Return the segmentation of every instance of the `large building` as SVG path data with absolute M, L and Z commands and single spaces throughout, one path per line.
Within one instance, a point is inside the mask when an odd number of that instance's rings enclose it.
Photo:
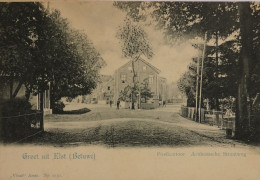
M 140 58 L 138 60 L 134 62 L 134 69 L 137 76 L 136 79 L 137 82 L 141 83 L 147 80 L 151 91 L 153 94 L 153 98 L 151 99 L 155 102 L 163 101 L 166 100 L 167 96 L 166 89 L 166 79 L 159 76 L 160 72 L 160 70 L 146 61 Z M 133 75 L 132 62 L 131 60 L 116 70 L 114 76 L 114 87 L 115 85 L 114 94 L 114 99 L 115 103 L 119 98 L 120 96 L 120 92 L 124 90 L 126 88 L 125 87 L 129 86 L 133 87 Z

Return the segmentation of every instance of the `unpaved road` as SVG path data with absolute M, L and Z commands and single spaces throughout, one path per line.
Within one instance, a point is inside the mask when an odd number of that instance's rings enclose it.
M 62 146 L 75 145 L 87 145 L 94 144 L 117 147 L 115 146 L 168 146 L 172 147 L 195 146 L 232 147 L 249 147 L 245 144 L 231 139 L 227 139 L 225 135 L 225 131 L 214 126 L 210 126 L 205 124 L 200 124 L 184 118 L 179 115 L 179 106 L 175 105 L 168 106 L 164 108 L 159 108 L 155 110 L 135 110 L 123 109 L 117 110 L 113 107 L 94 105 L 85 105 L 91 110 L 90 112 L 78 115 L 50 115 L 45 118 L 45 133 L 28 139 L 21 143 L 30 143 L 42 145 Z M 71 109 L 76 109 L 75 107 Z

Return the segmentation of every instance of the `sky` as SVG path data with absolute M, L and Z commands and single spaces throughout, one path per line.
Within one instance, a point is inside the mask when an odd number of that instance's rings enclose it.
M 119 27 L 123 22 L 126 16 L 125 12 L 122 11 L 113 6 L 113 2 L 78 2 L 80 1 L 73 2 L 64 1 L 60 2 L 49 2 L 50 9 L 57 9 L 61 11 L 62 17 L 67 18 L 71 25 L 71 27 L 84 31 L 92 42 L 94 46 L 100 53 L 107 65 L 103 68 L 102 68 L 100 73 L 106 75 L 113 75 L 115 70 L 130 60 L 123 57 L 119 42 L 119 40 L 115 37 Z M 180 45 L 170 46 L 166 44 L 163 38 L 164 36 L 162 31 L 155 30 L 154 26 L 145 26 L 144 28 L 148 35 L 154 54 L 153 58 L 147 61 L 161 70 L 160 76 L 167 78 L 167 83 L 176 82 L 187 69 L 192 57 L 197 56 L 197 51 L 188 43 Z

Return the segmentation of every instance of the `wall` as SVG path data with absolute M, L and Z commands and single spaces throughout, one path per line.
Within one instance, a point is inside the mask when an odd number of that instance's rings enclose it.
M 1 82 L 1 96 L 3 99 L 4 100 L 9 100 L 10 98 L 10 88 L 9 84 Z M 52 113 L 50 109 L 50 99 L 49 92 L 45 91 L 45 96 L 44 94 L 45 99 L 44 103 L 45 103 L 44 107 L 47 114 L 51 114 Z M 29 100 L 32 106 L 32 109 L 35 110 L 39 109 L 39 101 L 38 96 L 33 96 L 31 93 Z M 18 98 L 25 98 L 26 87 L 23 85 L 22 85 L 16 96 Z M 18 82 L 14 82 L 13 89 L 14 92 L 17 86 L 18 86 Z
M 114 79 L 110 76 L 108 76 L 102 75 L 101 80 L 101 82 L 97 84 L 97 86 L 92 92 L 92 93 L 86 96 L 86 102 L 90 103 L 90 99 L 95 98 L 97 98 L 98 103 L 101 102 L 103 104 L 105 100 L 106 105 L 111 99 L 113 102 L 114 92 L 115 84 Z M 107 88 L 110 87 L 110 89 Z
M 124 90 L 125 87 L 129 85 L 132 86 L 133 86 L 133 78 L 132 63 L 130 60 L 129 62 L 120 68 L 116 71 L 114 76 L 115 82 L 115 94 L 114 101 L 115 101 L 119 98 L 120 92 Z M 153 83 L 148 85 L 150 86 L 152 92 L 153 92 L 155 97 L 153 98 L 158 98 L 159 93 L 158 88 L 159 90 L 158 83 L 158 72 L 157 72 L 145 63 L 140 60 L 134 63 L 135 69 L 136 74 L 137 72 L 137 81 L 141 83 L 147 78 L 149 79 L 149 75 L 152 75 L 153 77 Z M 122 75 L 126 75 L 126 79 L 124 83 L 122 83 L 121 78 Z
M 4 100 L 6 100 L 10 99 L 10 87 L 8 83 L 1 82 L 1 95 Z M 25 93 L 26 89 L 24 85 L 23 84 L 19 91 L 16 97 L 25 97 Z M 15 90 L 18 85 L 18 83 L 16 82 L 14 82 L 13 87 L 13 91 L 15 91 Z

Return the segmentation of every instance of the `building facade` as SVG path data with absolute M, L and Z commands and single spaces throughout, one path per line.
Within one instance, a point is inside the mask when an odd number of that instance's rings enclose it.
M 160 70 L 146 61 L 140 58 L 138 60 L 134 61 L 134 70 L 136 74 L 136 82 L 141 83 L 142 83 L 146 80 L 153 95 L 153 98 L 150 98 L 155 102 L 159 102 L 160 97 L 161 99 L 166 98 L 166 79 L 159 76 L 160 72 Z M 116 70 L 114 76 L 114 103 L 118 100 L 120 96 L 120 92 L 124 91 L 124 89 L 128 86 L 133 87 L 133 76 L 132 61 L 130 61 L 125 64 Z
M 114 80 L 112 76 L 106 75 L 101 75 L 101 79 L 99 83 L 98 83 L 96 88 L 93 90 L 91 94 L 86 96 L 86 103 L 88 103 L 109 104 L 111 100 L 112 102 L 114 99 Z

